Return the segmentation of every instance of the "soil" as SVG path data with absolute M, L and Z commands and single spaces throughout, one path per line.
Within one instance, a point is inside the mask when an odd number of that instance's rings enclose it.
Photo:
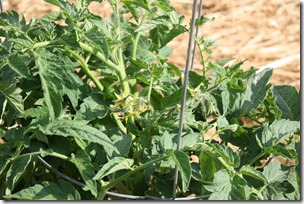
M 290 85 L 295 86 L 299 91 L 300 87 L 300 1 L 290 0 L 237 0 L 233 1 L 223 0 L 205 0 L 202 11 L 203 15 L 210 18 L 215 17 L 215 21 L 205 24 L 200 27 L 199 35 L 203 35 L 207 38 L 219 41 L 223 45 L 212 48 L 213 54 L 212 60 L 218 60 L 226 58 L 235 58 L 234 63 L 245 60 L 243 67 L 245 69 L 252 67 L 258 69 L 262 67 L 275 67 L 272 83 L 275 85 Z M 49 12 L 58 10 L 57 8 L 41 0 L 2 0 L 4 5 L 5 10 L 17 10 L 19 13 L 26 12 L 27 19 L 34 17 L 38 18 Z M 189 35 L 181 35 L 169 44 L 175 50 L 169 60 L 181 68 L 185 68 L 186 55 Z M 188 0 L 171 0 L 172 5 L 174 6 L 179 14 L 185 16 L 185 24 L 189 26 L 189 22 L 192 12 L 192 1 Z M 111 15 L 111 9 L 107 3 L 92 3 L 90 10 L 94 13 L 106 18 Z M 197 53 L 194 69 L 200 73 L 202 68 L 199 55 Z

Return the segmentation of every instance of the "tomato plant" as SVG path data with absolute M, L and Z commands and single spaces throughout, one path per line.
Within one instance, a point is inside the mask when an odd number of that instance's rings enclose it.
M 77 200 L 116 199 L 107 192 L 171 199 L 175 165 L 180 173 L 177 192 L 178 197 L 209 195 L 208 200 L 300 200 L 300 174 L 299 170 L 300 142 L 299 136 L 300 116 L 300 94 L 293 86 L 274 86 L 270 83 L 272 69 L 257 71 L 252 68 L 247 71 L 241 69 L 242 62 L 229 66 L 225 64 L 233 59 L 210 61 L 211 49 L 215 42 L 201 37 L 196 40 L 202 59 L 203 74 L 190 70 L 184 119 L 181 150 L 177 151 L 178 122 L 183 88 L 183 72 L 167 60 L 173 50 L 166 45 L 177 36 L 190 30 L 183 23 L 183 17 L 178 15 L 168 1 L 144 0 L 108 0 L 114 12 L 111 19 L 104 19 L 90 12 L 87 6 L 95 0 L 78 0 L 75 4 L 62 0 L 44 0 L 58 7 L 60 11 L 50 13 L 39 19 L 33 18 L 28 22 L 15 11 L 0 14 L 0 36 L 9 36 L 0 46 L 0 107 L 1 119 L 0 140 L 0 165 L 1 197 L 7 200 L 15 199 L 26 200 Z M 203 17 L 195 20 L 198 25 L 214 20 Z M 216 130 L 211 138 L 204 137 L 211 128 Z

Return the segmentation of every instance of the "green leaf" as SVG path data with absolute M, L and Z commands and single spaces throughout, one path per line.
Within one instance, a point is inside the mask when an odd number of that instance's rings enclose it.
M 62 40 L 64 44 L 68 45 L 68 46 L 73 48 L 73 49 L 81 51 L 81 49 L 79 43 L 78 44 L 76 33 L 67 33 L 69 34 L 64 34 L 60 36 L 60 40 Z
M 98 118 L 99 119 L 101 119 L 105 117 L 108 113 L 108 109 L 107 105 L 103 99 L 102 101 L 102 97 L 100 94 L 96 93 L 92 93 L 87 98 L 83 99 L 83 103 L 80 106 L 80 110 L 76 112 L 76 115 L 74 119 L 77 120 L 92 121 Z
M 16 39 L 11 39 L 10 37 L 9 41 L 12 42 L 16 43 L 17 44 L 27 48 L 32 49 L 33 45 L 34 45 L 31 41 L 23 39 L 18 38 Z
M 229 100 L 236 100 L 232 108 L 231 106 L 231 110 L 230 114 L 234 117 L 238 118 L 246 114 L 252 110 L 252 109 L 257 108 L 260 104 L 260 103 L 264 101 L 267 94 L 267 92 L 270 87 L 269 81 L 272 75 L 272 70 L 266 69 L 266 70 L 262 72 L 257 74 L 253 74 L 248 80 L 245 93 L 241 94 L 238 95 L 236 99 L 234 97 Z M 223 103 L 225 103 L 225 99 L 223 99 Z
M 152 42 L 158 47 L 155 47 L 159 49 L 165 46 L 171 41 L 179 35 L 187 31 L 188 30 L 184 27 L 178 24 L 174 25 L 169 25 L 172 23 L 162 24 L 158 23 L 160 24 L 155 25 L 155 27 L 150 31 L 150 35 L 152 39 Z
M 206 79 L 202 76 L 196 72 L 194 71 L 189 71 L 189 83 L 190 87 L 192 87 L 194 89 L 200 85 L 206 82 Z
M 128 159 L 121 157 L 115 157 L 106 163 L 98 172 L 94 177 L 93 179 L 96 180 L 102 179 L 104 177 L 115 172 L 120 171 L 118 170 L 128 169 L 132 169 L 132 166 L 134 162 L 133 159 Z
M 173 50 L 174 49 L 167 46 L 162 47 L 161 49 L 159 49 L 158 53 L 158 57 L 160 57 L 160 58 L 165 60 L 172 54 Z
M 239 173 L 252 177 L 265 183 L 266 183 L 267 180 L 266 179 L 263 174 L 259 171 L 257 170 L 253 167 L 249 165 L 244 165 L 246 166 L 242 166 L 242 167 L 239 171 Z
M 49 13 L 48 13 L 41 17 L 40 20 L 56 21 L 60 20 L 64 20 L 65 18 L 62 13 L 63 12 L 58 11 L 60 12 L 56 12 L 54 11 Z
M 219 131 L 228 130 L 232 130 L 230 131 L 235 132 L 237 130 L 238 126 L 239 125 L 235 124 L 230 125 L 228 121 L 225 117 L 221 116 L 219 116 L 217 120 L 217 126 Z
M 182 139 L 181 143 L 182 149 L 186 148 L 190 148 L 196 145 L 198 140 L 200 139 L 198 138 L 202 137 L 202 134 L 200 133 L 189 133 L 191 134 L 187 134 L 182 137 Z
M 149 12 L 151 12 L 145 0 L 121 0 L 121 2 L 123 2 L 125 4 L 130 5 L 134 5 L 134 6 L 142 8 Z
M 109 139 L 109 137 L 97 129 L 78 121 L 66 120 L 60 119 L 62 120 L 55 120 L 43 127 L 40 127 L 39 130 L 45 134 L 50 135 L 57 135 L 66 137 L 70 136 L 87 140 L 94 143 L 97 143 L 104 146 L 104 148 L 107 148 L 112 149 L 118 153 L 118 149 L 114 146 L 113 142 Z
M 291 171 L 291 168 L 287 169 L 287 168 L 281 165 L 279 161 L 275 161 L 265 166 L 264 169 L 263 174 L 267 180 L 267 185 L 265 189 L 264 189 L 262 193 L 266 201 L 267 198 L 268 200 L 273 199 L 278 199 L 287 198 L 287 195 L 291 196 L 290 193 L 295 193 L 299 190 L 295 188 L 296 186 L 292 184 L 292 179 L 288 178 Z M 296 194 L 293 195 L 296 196 Z
M 16 87 L 12 84 L 8 84 L 2 83 L 0 85 L 0 93 L 2 93 L 5 97 L 8 102 L 14 109 L 15 110 L 19 113 L 23 114 L 24 110 L 24 104 L 23 99 L 21 93 L 22 93 L 22 89 L 18 88 L 20 87 Z
M 106 38 L 113 38 L 112 28 L 112 24 L 108 21 L 103 19 L 103 21 L 101 18 L 97 18 L 91 19 L 92 18 L 86 20 L 91 23 L 95 26 L 98 27 L 103 34 Z
M 0 174 L 1 176 L 4 170 L 5 170 L 9 163 L 9 162 L 6 158 L 1 155 L 0 160 Z
M 282 170 L 282 168 L 280 162 L 276 161 L 265 166 L 263 171 L 262 173 L 266 179 L 267 183 L 267 184 L 271 184 L 277 182 L 282 182 L 287 179 L 288 175 L 288 171 L 286 171 Z
M 47 107 L 43 106 L 39 106 L 35 107 L 29 108 L 24 111 L 24 117 L 27 118 L 35 118 L 40 117 L 44 115 L 47 115 L 48 111 L 47 112 Z
M 196 19 L 196 24 L 195 22 L 196 26 L 197 26 L 201 25 L 207 22 L 214 21 L 215 17 L 214 17 L 210 19 L 204 16 L 202 16 L 198 19 Z
M 11 165 L 6 175 L 6 184 L 7 188 L 6 190 L 6 194 L 11 194 L 11 193 L 20 180 L 20 179 L 26 170 L 31 161 L 32 157 L 32 155 L 23 155 L 14 160 Z
M 86 185 L 89 189 L 92 194 L 93 194 L 96 198 L 98 194 L 97 187 L 97 183 L 93 178 L 95 175 L 95 171 L 90 158 L 85 151 L 81 150 L 76 151 L 76 155 L 72 154 L 72 160 L 74 164 L 75 164 L 83 179 Z
M 214 156 L 202 151 L 199 156 L 199 163 L 203 182 L 212 182 L 214 178 L 215 173 L 221 169 L 222 169 L 222 165 L 219 160 L 215 157 Z M 202 192 L 205 193 L 207 192 Z
M 136 7 L 134 7 L 134 5 L 126 3 L 124 5 L 130 12 L 137 23 L 138 23 L 139 18 L 138 14 L 138 10 L 137 12 Z
M 300 111 L 299 111 L 301 106 L 300 99 L 300 95 L 296 88 L 292 86 L 274 86 L 273 89 L 274 94 L 276 98 L 276 103 L 279 109 L 282 113 L 281 119 L 287 119 L 295 121 L 300 121 Z
M 101 2 L 104 0 L 79 0 L 78 2 L 77 0 L 75 4 L 77 5 L 79 3 L 80 4 L 79 7 L 82 8 L 86 8 L 90 3 L 95 2 Z
M 136 65 L 134 66 L 141 64 L 146 65 L 144 64 L 148 65 L 143 67 L 147 67 L 155 58 L 156 60 L 156 56 L 151 50 L 150 52 L 151 43 L 148 39 L 142 36 L 139 39 L 137 49 L 136 59 L 137 58 L 139 62 L 134 63 L 134 61 L 130 61 L 133 62 L 133 66 Z M 144 68 L 142 67 L 141 67 L 139 68 Z
M 54 135 L 51 137 L 46 137 L 48 142 L 48 147 L 54 151 L 55 152 L 60 153 L 60 154 L 69 156 L 71 154 L 72 150 L 72 146 L 69 138 L 64 137 L 60 136 L 56 136 Z M 36 131 L 39 133 L 37 134 L 36 132 L 36 138 L 38 134 L 39 136 L 40 131 Z M 43 133 L 42 135 L 44 135 Z
M 62 76 L 63 76 L 65 80 L 61 83 L 63 83 L 63 90 L 61 90 L 63 94 L 66 94 L 69 98 L 73 107 L 76 108 L 78 105 L 78 101 L 81 97 L 81 91 L 80 89 L 83 84 L 83 82 L 76 74 L 72 72 L 68 72 L 68 70 L 63 70 Z M 68 67 L 68 63 L 66 61 L 63 63 L 67 64 L 64 66 Z M 68 59 L 69 58 L 65 58 L 61 57 L 64 59 Z M 70 60 L 67 61 L 71 62 Z
M 17 55 L 11 55 L 8 59 L 8 65 L 9 65 L 11 69 L 21 76 L 28 79 L 32 80 L 33 78 L 28 70 L 26 65 L 22 59 L 22 58 Z
M 204 151 L 208 152 L 209 155 L 213 155 L 215 157 L 222 157 L 225 162 L 226 167 L 227 166 L 230 166 L 236 168 L 240 165 L 240 157 L 237 152 L 234 152 L 230 147 L 222 145 L 215 143 L 206 143 L 205 145 L 209 146 L 210 147 L 202 151 Z M 211 148 L 212 150 L 208 149 Z
M 170 31 L 170 32 L 165 34 L 161 40 L 160 48 L 164 47 L 166 45 L 171 41 L 177 37 L 178 36 L 186 32 L 187 32 L 187 30 L 184 26 L 178 25 L 174 25 L 174 26 Z M 160 37 L 159 35 L 158 37 Z
M 191 167 L 188 155 L 186 153 L 179 151 L 167 150 L 168 153 L 174 161 L 181 175 L 182 183 L 182 191 L 185 192 L 186 192 L 189 186 L 191 178 L 192 170 L 191 172 Z
M 158 26 L 157 25 L 162 23 L 162 21 L 163 21 L 167 18 L 163 18 L 161 21 L 159 17 L 159 21 L 155 20 L 151 20 L 144 23 L 138 27 L 135 31 L 136 32 L 145 32 L 149 31 L 154 28 Z
M 161 103 L 163 108 L 175 106 L 178 106 L 176 105 L 181 103 L 181 102 L 183 91 L 184 90 L 180 89 L 174 92 L 170 95 L 166 97 L 163 97 Z M 187 99 L 189 99 L 190 95 L 189 91 L 187 89 Z
M 300 124 L 299 122 L 282 119 L 283 120 L 278 120 L 274 121 L 271 125 L 265 125 L 261 135 L 257 135 L 256 138 L 258 143 L 261 148 L 266 147 L 271 147 L 276 145 L 283 139 L 291 136 L 300 128 Z
M 266 153 L 273 154 L 275 156 L 281 156 L 283 157 L 291 160 L 294 159 L 290 150 L 286 149 L 286 147 L 282 147 L 282 146 L 277 145 L 269 148 L 267 147 L 264 148 L 264 152 Z
M 299 176 L 296 171 L 295 172 L 293 168 L 289 175 L 288 180 L 294 188 L 295 190 L 294 192 L 286 194 L 286 198 L 287 197 L 291 200 L 300 200 L 301 196 L 300 189 L 301 191 L 301 181 L 299 177 Z
M 73 62 L 67 57 L 60 54 L 55 54 L 45 49 L 39 49 L 35 51 L 36 57 L 36 64 L 39 68 L 39 74 L 46 104 L 48 106 L 50 115 L 52 119 L 56 118 L 61 114 L 62 108 L 62 95 L 67 94 L 73 105 L 75 107 L 77 106 L 80 93 L 79 86 L 83 83 L 73 72 Z
M 222 170 L 218 171 L 214 176 L 214 181 L 210 184 L 204 185 L 205 188 L 210 192 L 212 192 L 211 197 L 210 195 L 209 200 L 248 200 L 249 196 L 249 190 L 250 190 L 245 180 L 236 174 L 235 176 L 231 175 L 229 171 L 225 169 Z
M 38 55 L 36 59 L 36 63 L 39 68 L 39 74 L 46 104 L 49 109 L 49 112 L 52 119 L 56 118 L 61 114 L 62 106 L 61 102 L 62 100 L 60 92 L 60 89 L 62 89 L 62 85 L 60 81 L 61 77 L 56 71 L 56 70 L 61 69 L 65 66 L 59 62 L 61 61 L 59 60 L 57 55 L 50 53 L 43 49 L 40 51 L 35 51 L 39 54 Z
M 73 185 L 65 181 L 60 179 L 57 183 L 45 181 L 40 184 L 35 184 L 37 185 L 22 190 L 18 192 L 11 195 L 7 195 L 3 197 L 10 199 L 29 200 L 81 200 L 81 198 L 79 192 L 75 189 Z
M 24 17 L 23 15 L 21 20 L 20 22 L 20 17 L 17 11 L 12 10 L 14 11 L 8 12 L 1 12 L 0 15 L 0 26 L 5 26 L 5 29 L 8 30 L 18 30 L 20 31 L 26 24 L 26 22 Z
M 79 14 L 77 9 L 76 8 L 75 4 L 72 3 L 68 1 L 60 0 L 44 0 L 44 1 L 52 4 L 60 8 L 63 13 L 68 17 L 70 21 L 75 21 L 77 19 L 78 15 Z
M 104 54 L 107 59 L 109 56 L 109 47 L 105 37 L 103 36 L 102 32 L 101 32 L 95 27 L 85 33 L 86 40 L 87 39 L 90 43 L 90 44 L 94 45 L 94 47 Z
M 119 153 L 116 152 L 112 149 L 105 148 L 105 150 L 109 159 L 116 157 L 122 157 L 126 156 L 129 152 L 132 145 L 132 136 L 129 134 L 125 134 L 121 129 L 117 128 L 113 128 L 109 130 L 106 133 L 113 142 L 114 146 L 117 148 Z
M 47 125 L 45 124 L 49 123 L 49 112 L 47 107 L 45 106 L 37 106 L 39 107 L 27 109 L 25 112 L 24 117 L 27 118 L 34 118 L 31 122 L 28 129 L 30 132 L 30 130 L 38 128 L 41 125 Z
M 160 138 L 159 141 L 159 145 L 163 152 L 166 152 L 166 150 L 171 149 L 175 149 L 177 148 L 177 144 L 178 140 L 177 134 L 172 134 L 166 131 Z

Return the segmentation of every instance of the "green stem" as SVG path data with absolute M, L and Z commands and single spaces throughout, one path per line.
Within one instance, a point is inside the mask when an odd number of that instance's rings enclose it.
M 27 33 L 24 35 L 26 39 L 30 41 L 31 43 L 35 43 L 34 42 L 27 34 Z
M 50 156 L 51 156 L 59 158 L 64 160 L 71 161 L 69 157 L 65 155 L 58 153 L 54 152 L 49 155 Z
M 123 56 L 123 52 L 121 46 L 119 46 L 118 51 L 118 57 L 119 69 L 118 74 L 122 83 L 123 89 L 125 94 L 128 95 L 130 94 L 130 89 L 128 81 L 126 80 L 127 76 L 126 75 L 124 61 Z M 121 30 L 119 9 L 120 1 L 118 0 L 116 0 L 116 2 L 114 6 L 115 24 L 115 26 L 117 38 L 118 41 L 121 41 Z
M 124 92 L 128 95 L 130 94 L 130 90 L 128 82 L 126 79 L 126 73 L 123 65 L 119 65 L 121 66 L 115 64 L 110 60 L 106 58 L 103 54 L 97 51 L 96 51 L 91 47 L 84 43 L 80 42 L 79 43 L 81 47 L 81 48 L 90 53 L 94 55 L 99 59 L 105 63 L 107 65 L 112 68 L 117 72 L 123 87 Z
M 70 53 L 78 62 L 81 66 L 82 69 L 87 75 L 94 83 L 99 90 L 102 91 L 104 90 L 104 88 L 103 86 L 97 78 L 93 75 L 88 67 L 87 63 L 76 53 L 72 50 L 68 48 L 64 48 L 64 50 Z M 34 44 L 33 48 L 35 49 L 43 47 L 45 47 L 52 44 L 56 42 L 57 41 L 44 41 L 46 42 L 41 42 Z M 83 46 L 86 47 L 84 43 L 83 42 Z
M 121 130 L 125 133 L 127 133 L 127 130 L 125 126 L 124 126 L 116 113 L 112 113 L 112 115 L 116 123 Z
M 93 49 L 93 48 L 86 44 L 81 42 L 79 42 L 80 47 L 86 51 L 94 55 L 103 62 L 111 68 L 113 68 L 118 74 L 123 87 L 127 95 L 130 93 L 129 85 L 126 79 L 126 75 L 125 71 L 124 66 L 119 66 L 115 64 L 110 60 L 106 58 L 103 54 Z M 43 42 L 37 43 L 33 46 L 34 49 L 47 46 L 53 43 L 55 43 L 55 41 L 47 41 Z
M 218 83 L 211 87 L 207 89 L 207 92 L 213 91 L 212 90 L 217 88 L 225 79 L 226 81 L 226 78 L 222 78 L 224 79 L 221 79 Z
M 265 154 L 266 153 L 262 152 L 254 158 L 250 163 L 249 165 L 253 165 L 257 160 Z
M 203 54 L 203 50 L 201 48 L 200 44 L 196 38 L 194 38 L 194 39 L 196 43 L 198 48 L 199 48 L 199 52 L 202 60 L 203 72 L 203 76 L 206 77 L 206 71 L 205 62 Z
M 118 178 L 106 185 L 104 188 L 108 190 L 109 189 L 113 187 L 114 186 L 127 178 L 131 175 L 143 169 L 144 169 L 150 165 L 154 164 L 155 163 L 165 159 L 169 157 L 169 155 L 165 155 L 167 156 L 163 156 L 159 158 L 153 160 L 144 164 L 143 164 L 136 168 L 132 171 L 130 171 Z
M 264 200 L 264 198 L 262 194 L 261 194 L 264 190 L 267 185 L 265 185 L 259 190 L 254 189 L 253 193 L 254 191 L 258 197 L 262 200 Z
M 78 62 L 79 63 L 80 63 L 82 69 L 86 74 L 94 83 L 98 89 L 102 92 L 104 89 L 103 85 L 100 82 L 96 77 L 91 71 L 88 67 L 87 63 L 76 53 L 72 50 L 68 48 L 65 48 L 65 50 L 71 54 Z
M 35 43 L 33 47 L 35 49 L 43 47 L 45 47 L 56 42 L 57 41 L 45 41 L 43 42 Z
M 93 48 L 86 44 L 81 42 L 79 42 L 80 47 L 86 51 L 94 55 L 103 62 L 107 65 L 115 70 L 115 71 L 119 72 L 122 70 L 120 70 L 121 68 L 115 64 L 110 60 L 106 58 L 103 54 L 93 49 Z
M 119 41 L 121 41 L 121 33 L 120 18 L 119 9 L 120 1 L 118 0 L 116 0 L 116 2 L 114 6 L 115 25 L 116 33 L 118 42 Z M 118 56 L 119 64 L 124 67 L 123 55 L 121 46 L 119 46 L 118 49 Z
M 141 35 L 140 32 L 137 32 L 135 39 L 133 40 L 132 55 L 132 60 L 136 60 L 137 49 L 140 36 Z
M 140 35 L 140 33 L 139 31 L 136 35 L 135 39 L 133 40 L 132 55 L 132 60 L 136 60 L 136 56 L 137 52 L 138 43 Z M 137 97 L 139 94 L 137 90 L 137 82 L 136 78 L 131 80 L 130 79 L 130 84 L 132 91 L 133 95 Z
M 148 95 L 148 102 L 151 106 L 151 101 L 150 103 L 152 90 L 153 86 L 152 88 L 153 84 L 153 75 L 151 75 L 151 78 L 149 86 Z
M 103 54 L 93 49 L 93 48 L 86 44 L 81 42 L 79 42 L 80 47 L 86 51 L 94 55 L 103 62 L 107 65 L 112 68 L 117 72 L 123 87 L 124 92 L 128 95 L 130 94 L 130 90 L 128 81 L 126 79 L 126 75 L 125 68 L 123 64 L 119 65 L 114 64 L 111 60 L 107 59 Z M 53 43 L 55 43 L 55 41 L 47 41 L 43 42 L 40 42 L 35 44 L 33 47 L 35 49 L 42 47 L 45 47 Z M 79 57 L 77 54 L 76 55 Z M 81 57 L 80 59 L 82 60 Z M 68 49 L 67 47 L 66 49 Z M 74 54 L 73 55 L 74 57 Z
M 223 158 L 221 157 L 218 158 L 220 162 L 221 162 L 224 167 L 230 171 L 233 171 L 231 172 L 235 173 L 235 171 L 233 167 L 227 165 Z

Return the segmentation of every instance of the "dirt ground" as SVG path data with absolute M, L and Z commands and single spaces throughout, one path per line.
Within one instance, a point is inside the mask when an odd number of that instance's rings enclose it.
M 275 67 L 272 83 L 276 85 L 288 84 L 300 89 L 300 1 L 290 0 L 208 0 L 204 0 L 202 13 L 207 17 L 215 17 L 215 21 L 210 23 L 205 24 L 200 27 L 200 35 L 219 41 L 223 45 L 213 48 L 213 56 L 212 60 L 219 60 L 225 58 L 236 58 L 235 62 L 243 60 L 247 60 L 244 64 L 243 68 L 248 69 L 252 66 L 257 69 L 263 67 Z M 40 0 L 2 0 L 4 5 L 5 10 L 16 10 L 21 13 L 26 11 L 27 19 L 33 17 L 38 18 L 51 11 L 58 9 Z M 187 48 L 189 35 L 184 34 L 169 44 L 174 50 L 173 55 L 169 59 L 182 69 L 185 65 Z M 180 15 L 184 15 L 186 20 L 186 26 L 190 20 L 192 11 L 192 0 L 171 0 L 172 4 Z M 100 4 L 95 3 L 90 6 L 91 11 L 104 17 L 110 16 L 110 8 L 106 2 Z M 202 69 L 199 56 L 197 55 L 194 67 L 198 72 Z

